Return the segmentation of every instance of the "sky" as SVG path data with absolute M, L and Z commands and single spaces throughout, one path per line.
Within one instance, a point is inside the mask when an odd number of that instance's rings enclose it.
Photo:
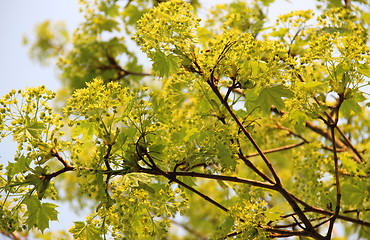
M 22 46 L 22 39 L 24 34 L 31 38 L 36 24 L 48 19 L 53 21 L 64 20 L 70 33 L 73 31 L 83 19 L 82 15 L 78 10 L 78 0 L 10 0 L 12 1 L 2 0 L 0 3 L 0 97 L 14 89 L 22 89 L 29 87 L 44 85 L 49 89 L 55 91 L 62 86 L 56 76 L 56 72 L 54 66 L 41 66 L 29 58 L 27 46 Z M 282 13 L 287 13 L 293 10 L 314 8 L 313 1 L 297 0 L 294 5 L 284 0 L 277 0 L 271 7 L 269 13 L 270 20 L 274 20 L 276 16 Z M 63 204 L 57 209 L 60 213 L 58 216 L 60 222 L 51 222 L 50 229 L 69 229 L 73 221 L 83 220 L 85 216 L 77 216 L 74 212 L 70 211 L 67 204 Z M 0 164 L 5 164 L 13 158 L 17 146 L 10 139 L 5 139 L 0 144 Z M 211 1 L 201 0 L 204 6 L 208 7 L 218 2 L 230 2 L 230 0 L 223 0 Z M 204 14 L 207 12 L 202 10 L 199 14 Z M 2 240 L 2 236 L 0 234 L 0 240 Z

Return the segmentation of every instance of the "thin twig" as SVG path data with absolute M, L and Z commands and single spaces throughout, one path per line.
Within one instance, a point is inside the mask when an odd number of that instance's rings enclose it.
M 222 205 L 206 195 L 200 192 L 192 187 L 177 179 L 176 176 L 170 174 L 165 172 L 158 167 L 155 163 L 151 156 L 146 152 L 145 154 L 151 163 L 152 164 L 151 169 L 153 172 L 151 173 L 158 173 L 155 175 L 161 175 L 165 177 L 171 181 L 176 183 L 192 192 L 196 194 L 205 200 L 209 202 L 219 208 L 225 212 L 229 212 L 229 211 L 226 207 L 222 206 Z M 141 170 L 144 171 L 144 169 Z
M 173 223 L 181 227 L 198 238 L 201 240 L 206 240 L 207 238 L 207 237 L 199 232 L 194 230 L 195 229 L 192 229 L 186 225 L 182 223 L 176 221 L 172 219 L 171 218 L 171 223 Z
M 298 147 L 302 145 L 306 144 L 306 142 L 299 142 L 301 143 L 297 143 L 283 146 L 271 149 L 265 150 L 264 149 L 263 153 L 266 154 L 282 151 L 287 150 L 297 147 Z M 249 154 L 245 157 L 252 157 L 257 156 L 260 154 L 258 153 L 252 153 L 250 154 Z
M 333 147 L 333 153 L 334 161 L 335 175 L 336 195 L 337 195 L 336 200 L 336 206 L 335 211 L 332 217 L 330 218 L 329 225 L 326 237 L 326 239 L 330 240 L 335 221 L 338 216 L 340 209 L 341 195 L 340 184 L 339 175 L 338 158 L 336 149 L 335 138 L 335 127 L 337 123 L 337 119 L 336 118 L 336 122 L 331 122 L 330 128 L 331 130 L 332 139 Z
M 275 185 L 254 180 L 252 180 L 236 177 L 221 175 L 216 175 L 203 173 L 193 172 L 186 172 L 180 171 L 182 172 L 166 172 L 170 175 L 177 176 L 186 176 L 202 178 L 219 180 L 231 182 L 242 183 L 258 187 L 274 190 L 276 190 L 276 189 Z

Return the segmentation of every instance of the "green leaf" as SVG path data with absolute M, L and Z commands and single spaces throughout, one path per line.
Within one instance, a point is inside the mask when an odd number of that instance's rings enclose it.
M 131 125 L 130 127 L 124 130 L 123 130 L 129 139 L 134 137 L 136 135 L 137 129 L 134 125 Z
M 151 153 L 158 154 L 162 153 L 166 146 L 163 144 L 154 144 L 149 147 L 149 152 Z
M 225 144 L 221 142 L 218 142 L 215 147 L 217 148 L 217 157 L 218 157 L 223 168 L 228 169 L 233 169 L 236 167 L 236 163 L 234 159 L 233 160 L 232 155 L 227 147 L 225 147 Z
M 340 110 L 344 117 L 348 117 L 352 111 L 355 113 L 360 113 L 362 110 L 361 106 L 354 100 L 352 99 L 345 99 L 342 104 L 340 108 Z
M 125 174 L 122 178 L 123 179 L 122 181 L 124 185 L 132 187 L 139 187 L 139 182 L 142 182 L 147 183 L 151 181 L 151 178 L 149 174 L 141 173 L 133 172 L 135 173 L 129 173 Z
M 143 11 L 139 9 L 140 8 L 132 4 L 130 4 L 125 8 L 124 15 L 126 15 L 128 17 L 127 24 L 132 25 L 136 24 L 138 20 L 142 17 L 143 13 Z
M 281 207 L 279 206 L 275 206 L 271 208 L 266 210 L 266 212 L 264 213 L 267 218 L 271 221 L 275 221 L 280 219 L 280 216 L 284 213 L 280 211 L 281 209 Z
M 24 184 L 33 185 L 35 186 L 38 196 L 39 199 L 42 199 L 50 183 L 50 180 L 45 177 L 44 175 L 39 174 L 35 173 L 37 174 L 30 174 L 25 177 L 25 181 L 23 182 Z
M 118 22 L 110 19 L 106 19 L 102 25 L 101 24 L 101 29 L 107 31 L 112 32 L 114 30 L 120 31 L 118 30 L 120 30 L 118 26 L 119 24 Z
M 27 211 L 24 215 L 28 217 L 26 221 L 28 228 L 36 227 L 37 228 L 43 232 L 46 228 L 49 228 L 49 221 L 56 221 L 58 220 L 57 216 L 58 212 L 54 209 L 58 206 L 57 205 L 50 203 L 41 203 L 37 197 L 32 195 L 32 196 L 25 198 L 24 202 L 27 206 Z
M 72 137 L 76 137 L 80 135 L 81 134 L 83 134 L 83 138 L 86 140 L 91 140 L 94 134 L 97 136 L 99 135 L 99 129 L 96 123 L 88 121 L 89 120 L 81 120 L 83 121 L 79 121 L 77 125 L 72 129 Z
M 41 165 L 45 163 L 49 160 L 54 157 L 52 153 L 52 149 L 56 146 L 42 142 L 38 142 L 40 143 L 37 143 L 38 149 L 39 147 L 40 155 L 41 159 L 38 161 L 37 160 L 37 164 Z
M 186 133 L 183 139 L 185 142 L 193 140 L 197 136 L 199 135 L 199 129 L 193 128 L 188 128 L 190 129 L 186 129 Z
M 330 7 L 339 7 L 337 8 L 342 7 L 343 7 L 343 4 L 341 0 L 329 0 L 329 2 L 330 2 L 332 6 Z
M 27 124 L 14 133 L 14 138 L 18 143 L 26 141 L 26 139 L 33 140 L 38 140 L 42 137 L 40 137 L 42 130 L 46 129 L 45 128 L 45 124 L 41 122 L 34 122 Z
M 157 48 L 155 52 L 153 58 L 152 56 L 153 65 L 153 69 L 154 69 L 159 72 L 159 77 L 169 76 L 173 73 L 176 73 L 179 67 L 178 66 L 178 61 L 179 61 L 178 57 L 172 54 L 167 55 Z
M 92 224 L 85 224 L 85 223 L 81 221 L 76 221 L 78 222 L 74 222 L 74 226 L 70 229 L 70 233 L 72 233 L 74 238 L 77 239 L 86 240 L 95 239 L 93 240 L 98 240 L 102 239 L 101 234 L 101 232 L 99 228 Z
M 126 133 L 124 132 L 120 132 L 116 140 L 115 139 L 115 143 L 112 148 L 112 154 L 117 152 L 118 151 L 123 148 L 125 141 L 126 143 L 127 138 L 128 138 Z
M 291 29 L 287 28 L 282 28 L 277 31 L 272 32 L 270 35 L 274 37 L 282 37 L 286 35 L 289 31 Z
M 295 109 L 291 111 L 290 115 L 291 121 L 294 125 L 295 128 L 299 133 L 303 131 L 305 127 L 306 121 L 310 119 L 309 118 L 304 112 L 299 110 L 300 109 Z
M 315 89 L 318 88 L 323 85 L 323 83 L 314 81 L 310 81 L 312 82 L 300 82 L 296 83 L 297 87 L 298 87 L 309 90 L 311 89 Z
M 342 156 L 344 157 L 341 157 L 341 161 L 343 165 L 344 169 L 345 169 L 351 173 L 358 173 L 360 167 L 358 163 L 351 158 L 346 156 Z
M 282 110 L 285 106 L 284 101 L 283 103 L 282 97 L 288 97 L 286 98 L 292 97 L 294 96 L 293 92 L 289 90 L 289 89 L 282 85 L 272 85 L 274 86 L 269 86 L 263 89 L 262 90 L 259 95 L 257 99 L 257 104 L 261 106 L 261 111 L 266 114 L 269 114 L 272 105 L 274 105 L 278 110 Z
M 363 65 L 359 65 L 357 68 L 357 69 L 359 72 L 367 77 L 370 77 L 370 66 L 367 64 L 361 64 Z
M 244 63 L 244 67 L 247 71 L 247 72 L 251 77 L 255 77 L 259 75 L 262 72 L 264 72 L 268 70 L 268 69 L 265 62 L 261 61 L 250 60 L 246 60 Z
M 368 189 L 366 185 L 366 183 L 360 182 L 358 184 L 351 182 L 345 182 L 341 187 L 343 201 L 349 203 L 354 206 L 363 203 L 365 199 L 364 199 L 366 195 L 365 192 L 369 190 Z
M 365 12 L 361 12 L 361 16 L 364 21 L 369 25 L 370 25 L 370 13 Z
M 110 4 L 107 2 L 103 2 L 105 1 L 101 2 L 100 7 L 99 5 L 99 10 L 104 12 L 106 15 L 113 16 L 117 16 L 119 13 L 119 6 L 116 4 Z M 109 6 L 110 5 L 112 6 Z
M 29 164 L 31 163 L 32 159 L 26 157 L 22 155 L 22 156 L 19 157 L 15 159 L 15 163 L 8 163 L 8 165 L 6 168 L 6 169 L 8 173 L 8 177 L 13 176 L 23 171 L 28 169 Z

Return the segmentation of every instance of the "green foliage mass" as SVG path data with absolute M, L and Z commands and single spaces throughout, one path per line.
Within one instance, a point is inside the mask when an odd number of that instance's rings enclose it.
M 214 6 L 205 20 L 196 16 L 202 9 L 197 1 L 186 2 L 181 0 L 163 1 L 88 1 L 80 0 L 85 19 L 70 37 L 61 23 L 44 22 L 36 28 L 36 40 L 30 40 L 31 57 L 43 63 L 55 56 L 61 80 L 66 84 L 56 101 L 63 109 L 49 107 L 57 95 L 42 87 L 12 91 L 0 100 L 0 139 L 11 138 L 19 144 L 14 159 L 1 165 L 0 180 L 0 234 L 11 237 L 34 231 L 34 237 L 44 239 L 265 239 L 295 236 L 300 239 L 342 239 L 334 234 L 337 228 L 344 228 L 344 238 L 357 237 L 370 238 L 369 181 L 369 138 L 370 120 L 367 88 L 370 75 L 369 39 L 370 13 L 367 1 L 317 1 L 316 10 L 296 11 L 278 17 L 275 24 L 269 25 L 266 13 L 272 1 L 235 2 Z M 57 206 L 53 200 L 75 202 L 91 211 L 86 220 L 72 223 L 69 232 L 48 232 L 49 222 L 58 220 Z M 142 66 L 139 47 L 152 64 Z

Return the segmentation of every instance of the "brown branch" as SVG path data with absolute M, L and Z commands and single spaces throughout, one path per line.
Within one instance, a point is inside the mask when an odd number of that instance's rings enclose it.
M 310 236 L 316 239 L 324 239 L 320 234 L 316 232 L 312 225 L 298 205 L 292 197 L 288 192 L 282 185 L 280 179 L 272 166 L 270 162 L 259 147 L 250 134 L 245 128 L 233 111 L 227 102 L 223 97 L 220 92 L 217 86 L 218 81 L 214 76 L 214 72 L 217 67 L 219 63 L 224 57 L 226 53 L 231 47 L 235 42 L 231 42 L 226 44 L 225 48 L 219 56 L 217 61 L 215 65 L 211 70 L 210 79 L 207 80 L 208 85 L 210 86 L 212 90 L 219 99 L 221 103 L 226 109 L 229 113 L 245 136 L 247 137 L 259 154 L 263 160 L 276 181 L 276 186 L 277 190 L 288 202 L 293 209 L 297 214 L 306 227 L 305 231 L 309 233 Z M 246 164 L 251 162 L 245 158 L 242 153 L 238 153 L 241 158 L 244 157 Z M 253 164 L 250 165 L 256 169 Z
M 337 125 L 336 128 L 337 130 L 343 138 L 351 149 L 356 155 L 357 157 L 355 159 L 358 163 L 362 163 L 363 162 L 363 158 L 356 148 L 355 148 L 351 142 L 344 133 Z
M 300 236 L 311 236 L 305 231 L 294 231 L 282 229 L 277 229 L 273 227 L 265 226 L 261 226 L 261 228 L 268 232 L 273 233 L 279 234 L 282 236 L 278 236 L 280 237 Z M 277 236 L 279 235 L 275 235 L 274 237 L 279 237 Z M 323 238 L 319 238 L 317 239 L 321 239 Z
M 112 144 L 108 144 L 108 147 L 106 155 L 103 157 L 105 165 L 108 171 L 112 170 L 110 166 L 109 162 L 108 162 L 111 151 L 113 145 Z
M 63 165 L 65 167 L 57 171 L 50 174 L 45 175 L 46 179 L 49 180 L 50 180 L 55 177 L 63 173 L 68 171 L 72 171 L 76 169 L 75 168 L 69 165 L 67 161 L 62 158 L 56 149 L 52 149 L 51 151 L 51 155 L 57 158 L 59 162 L 61 162 Z
M 245 164 L 252 170 L 257 174 L 263 179 L 266 181 L 270 182 L 271 184 L 275 184 L 273 180 L 265 174 L 258 169 L 247 157 L 243 155 L 241 151 L 239 151 L 238 155 L 240 159 L 242 159 Z
M 180 171 L 182 172 L 167 172 L 167 174 L 175 176 L 186 176 L 202 178 L 218 180 L 221 180 L 231 182 L 242 183 L 254 186 L 268 189 L 272 190 L 276 190 L 276 189 L 275 185 L 254 180 L 252 180 L 236 177 L 221 175 L 216 175 L 203 173 L 193 172 L 186 172 Z
M 361 155 L 353 145 L 350 140 L 346 137 L 344 133 L 339 127 L 336 123 L 338 122 L 338 116 L 339 109 L 344 100 L 344 98 L 343 94 L 339 94 L 339 100 L 334 108 L 334 109 L 336 113 L 336 119 L 334 120 L 330 114 L 326 111 L 323 113 L 326 115 L 328 119 L 331 123 L 335 123 L 335 127 L 343 138 L 344 139 L 346 143 L 345 145 L 349 147 L 354 153 L 355 154 L 354 157 L 356 161 L 360 163 L 363 162 L 363 159 Z M 302 76 L 298 73 L 297 74 L 297 75 L 301 82 L 305 82 Z M 318 101 L 316 97 L 313 97 L 313 98 L 319 106 L 323 105 Z M 326 138 L 331 140 L 331 137 L 328 137 Z
M 217 86 L 215 84 L 215 80 L 212 73 L 211 75 L 211 79 L 207 80 L 207 82 L 213 91 L 234 120 L 245 136 L 247 137 L 259 154 L 272 174 L 276 182 L 277 190 L 288 202 L 293 209 L 297 214 L 303 223 L 305 224 L 306 228 L 305 230 L 311 234 L 310 236 L 316 239 L 322 239 L 322 236 L 316 232 L 312 225 L 303 212 L 292 197 L 282 185 L 280 179 L 272 166 L 270 162 L 259 147 L 250 134 L 245 128 L 228 104 L 224 99 L 219 91 Z M 212 72 L 215 70 L 213 68 Z
M 370 211 L 370 208 L 365 209 L 361 210 L 361 211 L 357 209 L 349 210 L 344 210 L 343 213 L 358 213 L 362 211 Z
M 171 218 L 171 223 L 175 223 L 173 224 L 177 225 L 181 227 L 187 231 L 201 240 L 206 240 L 207 238 L 207 237 L 199 232 L 194 230 L 195 229 L 192 229 L 186 225 L 182 223 L 176 221 L 172 219 Z
M 330 240 L 331 238 L 332 232 L 336 218 L 337 218 L 340 210 L 341 194 L 340 185 L 339 174 L 338 159 L 335 141 L 336 143 L 335 132 L 335 127 L 337 124 L 338 118 L 338 114 L 339 106 L 337 110 L 335 122 L 331 121 L 334 119 L 328 119 L 329 125 L 331 132 L 333 148 L 334 165 L 335 171 L 335 176 L 336 196 L 336 204 L 335 211 L 332 217 L 330 218 L 329 225 L 326 237 L 326 239 Z
M 205 200 L 209 202 L 219 208 L 225 212 L 229 212 L 229 210 L 225 207 L 220 204 L 206 195 L 200 192 L 192 187 L 177 179 L 176 176 L 170 174 L 166 172 L 165 172 L 158 167 L 157 166 L 151 156 L 147 153 L 145 153 L 145 156 L 147 156 L 152 165 L 148 165 L 151 166 L 151 169 L 146 169 L 142 168 L 138 171 L 143 172 L 145 172 L 150 173 L 154 175 L 161 175 L 167 178 L 170 182 L 174 182 L 194 193 L 196 194 Z
M 0 234 L 4 235 L 4 236 L 9 238 L 13 240 L 21 240 L 20 236 L 19 236 L 18 232 L 12 232 L 12 233 L 4 231 L 5 230 L 0 230 Z
M 301 146 L 302 145 L 307 143 L 305 142 L 299 142 L 301 143 L 292 144 L 279 147 L 267 150 L 264 150 L 263 153 L 266 154 L 287 150 L 297 147 Z M 260 155 L 257 153 L 251 153 L 253 154 L 249 154 L 245 157 L 252 157 Z
M 215 81 L 213 80 L 208 80 L 207 82 L 213 91 L 234 120 L 243 133 L 248 139 L 252 144 L 259 154 L 272 174 L 276 182 L 276 183 L 281 184 L 281 182 L 277 174 L 269 161 L 251 135 L 246 129 L 235 114 L 229 105 L 224 99 L 217 87 L 213 82 Z
M 299 138 L 305 142 L 303 143 L 309 143 L 309 141 L 307 140 L 302 136 L 296 133 L 290 129 L 284 126 L 283 126 L 278 122 L 276 122 L 276 125 L 278 129 L 284 130 L 288 132 L 290 134 L 294 136 Z M 274 108 L 276 109 L 275 106 Z
M 55 148 L 54 148 L 50 151 L 51 155 L 51 156 L 55 157 L 59 160 L 58 161 L 62 163 L 65 168 L 69 166 L 67 162 L 63 159 Z
M 106 51 L 106 55 L 108 62 L 112 65 L 102 65 L 96 68 L 105 70 L 106 69 L 115 69 L 117 70 L 119 75 L 116 79 L 112 79 L 112 81 L 116 81 L 121 79 L 129 75 L 140 76 L 151 76 L 151 74 L 135 72 L 130 71 L 126 70 L 121 67 L 113 56 L 109 54 L 109 52 L 107 48 Z
M 162 175 L 167 178 L 171 181 L 176 183 L 201 197 L 202 198 L 207 201 L 219 208 L 225 212 L 229 212 L 229 210 L 225 207 L 220 204 L 206 195 L 193 188 L 172 176 L 164 172 L 163 171 L 161 175 Z
M 45 175 L 46 179 L 50 180 L 55 177 L 59 176 L 59 175 L 69 171 L 74 171 L 75 169 L 75 168 L 71 166 L 67 166 L 67 167 L 61 169 L 57 171 L 50 174 Z
M 308 234 L 306 232 L 302 231 L 295 231 L 280 229 L 276 229 L 272 227 L 262 226 L 260 226 L 261 228 L 270 233 L 271 233 L 271 238 L 278 238 L 296 236 L 308 236 Z M 242 231 L 235 231 L 228 233 L 225 238 L 226 239 L 233 237 L 234 237 L 243 233 Z
M 321 214 L 328 216 L 333 216 L 334 214 L 334 212 L 311 206 L 307 203 L 294 195 L 290 193 L 291 196 L 299 203 L 303 205 L 305 213 L 306 212 L 313 212 Z M 364 226 L 369 227 L 370 227 L 370 222 L 367 222 L 362 220 L 349 217 L 339 214 L 338 214 L 337 218 L 342 220 L 350 222 Z

